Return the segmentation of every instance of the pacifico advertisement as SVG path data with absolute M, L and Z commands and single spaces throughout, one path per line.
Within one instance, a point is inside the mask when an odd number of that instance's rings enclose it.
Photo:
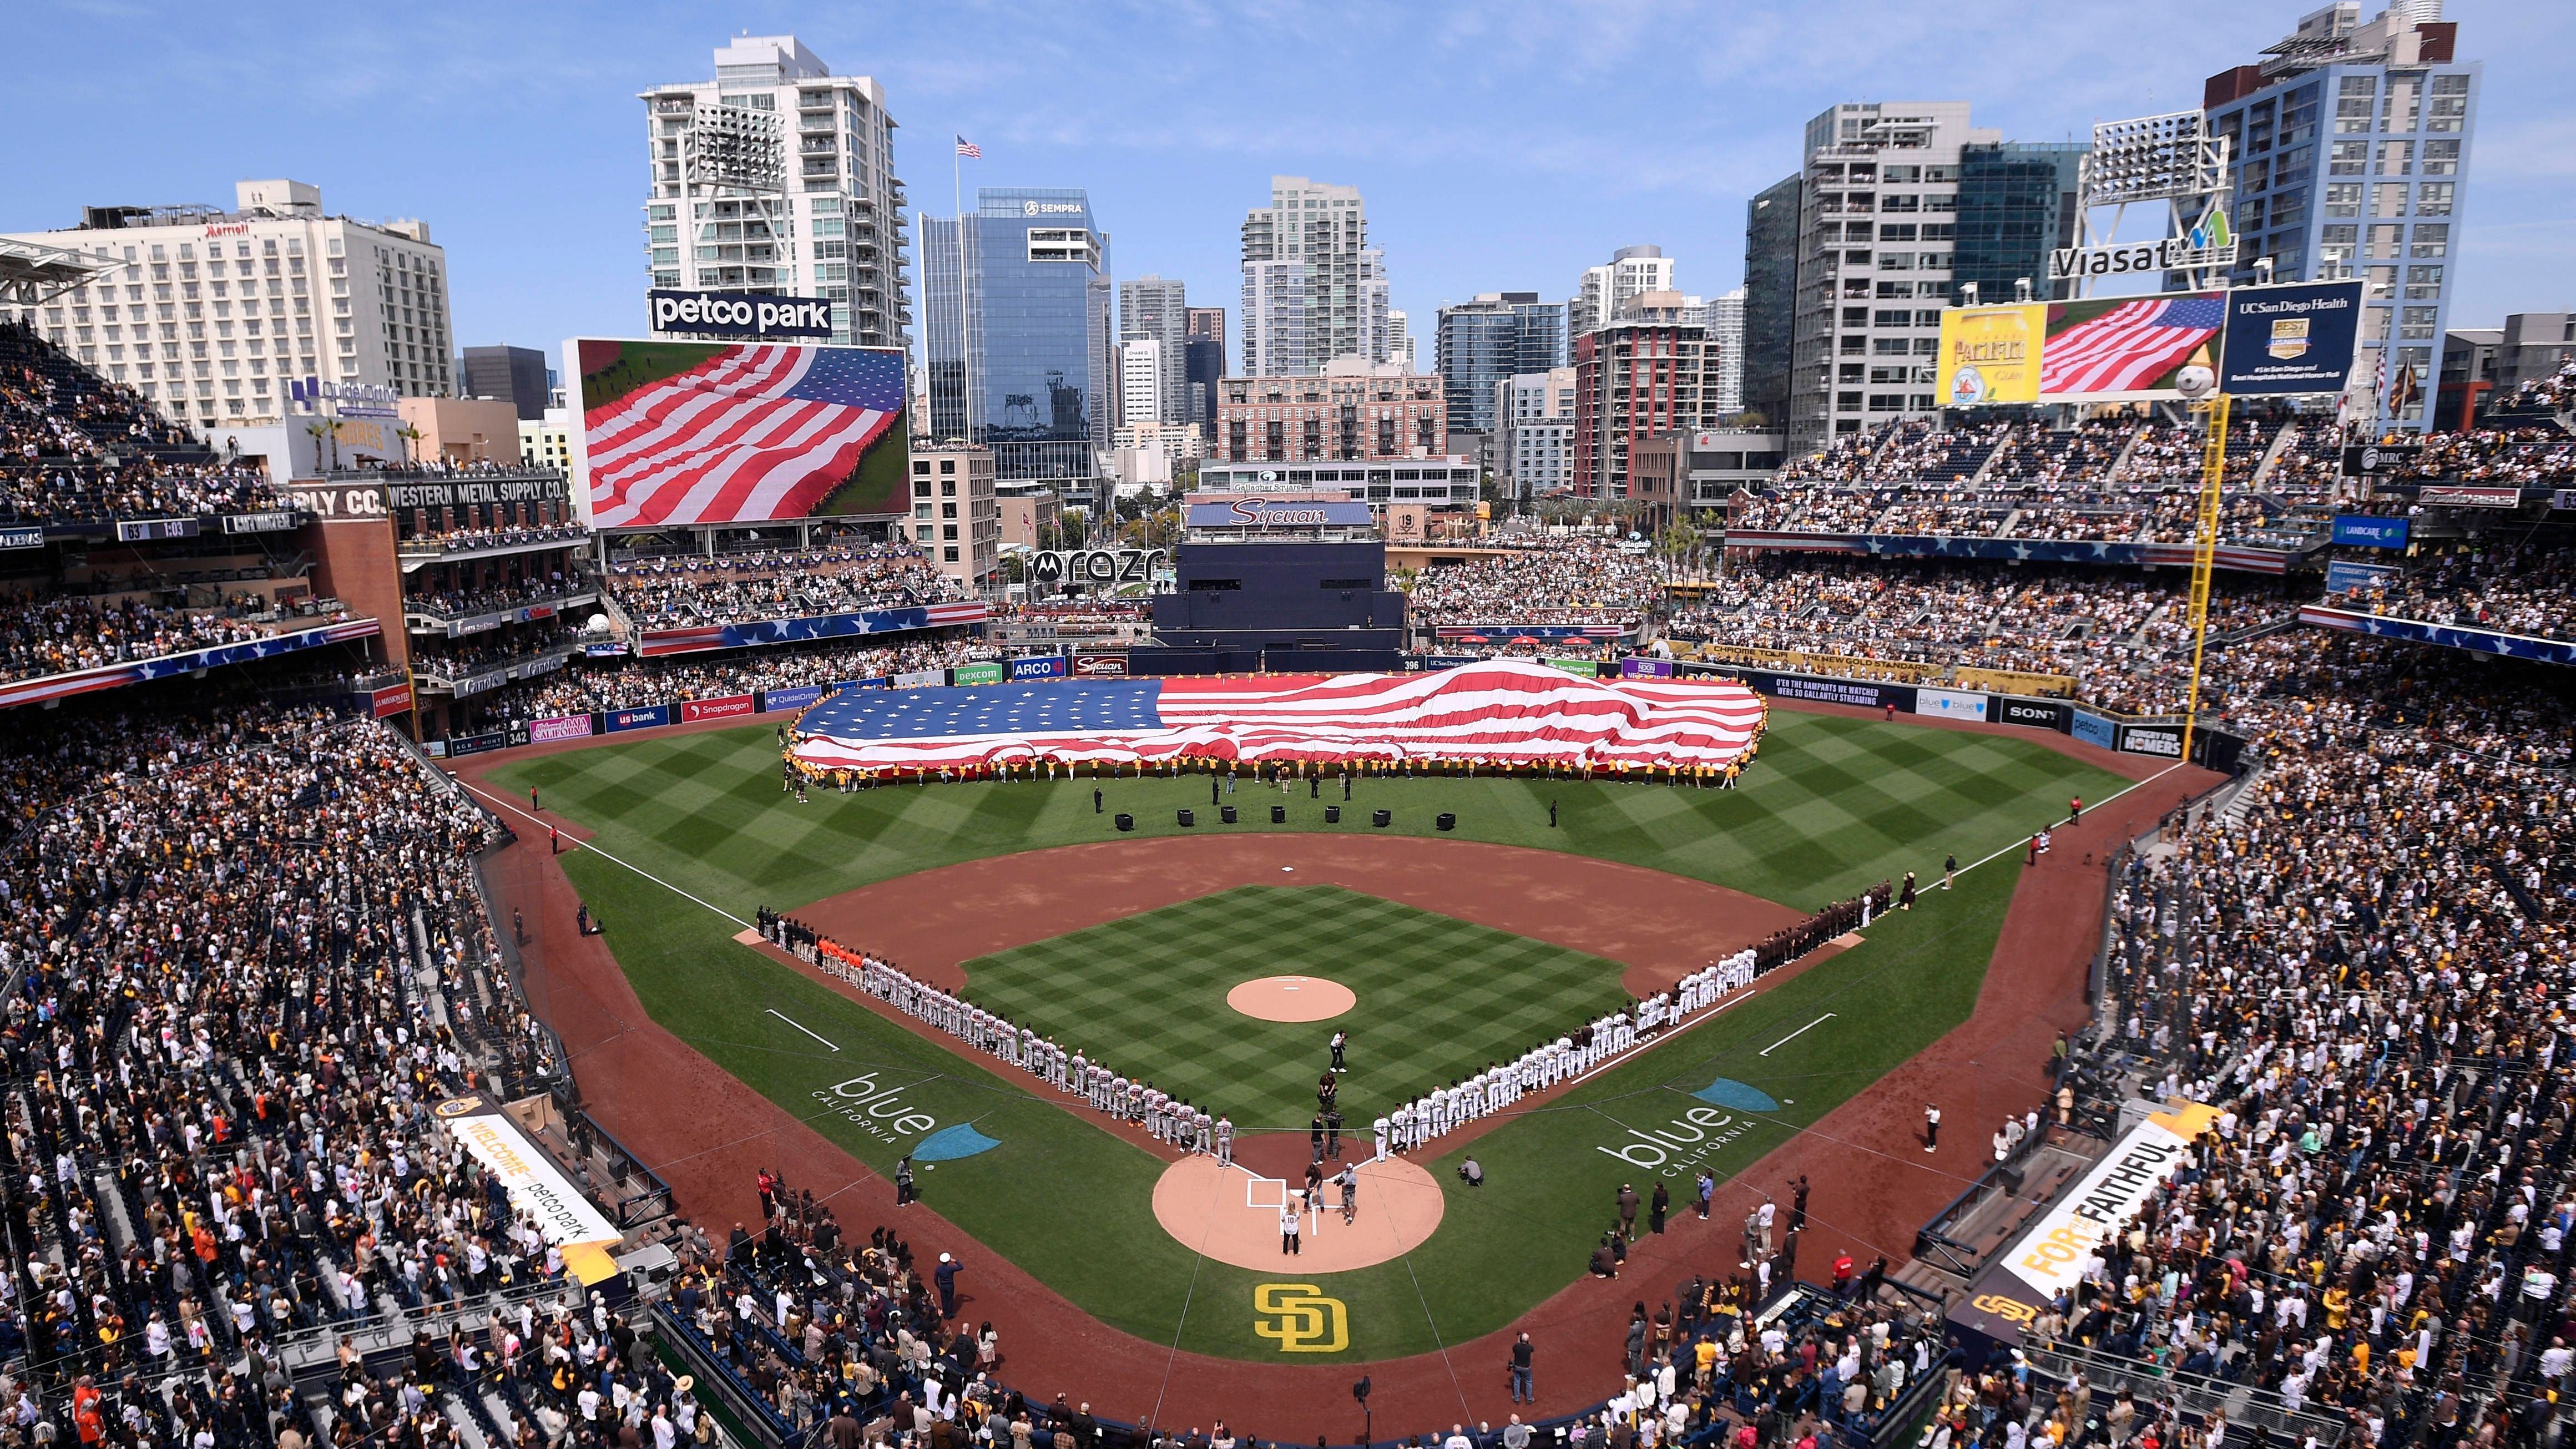
M 2038 402 L 2040 359 L 2046 319 L 2047 305 L 2035 303 L 1945 309 L 1942 314 L 1939 338 L 1941 405 L 1949 408 Z

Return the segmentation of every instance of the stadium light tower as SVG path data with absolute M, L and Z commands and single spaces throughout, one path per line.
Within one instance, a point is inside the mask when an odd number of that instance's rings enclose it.
M 2188 240 L 2171 269 L 2183 273 L 2186 291 L 2225 286 L 2225 270 L 2236 261 L 2237 245 L 2220 202 L 2232 188 L 2229 138 L 2208 132 L 2201 112 L 2193 110 L 2098 124 L 2094 127 L 2092 149 L 2079 161 L 2079 247 L 2107 246 L 2115 240 L 2130 204 L 2167 203 L 2171 236 Z M 2101 207 L 2112 208 L 2111 225 L 2096 232 L 2092 212 Z M 2092 276 L 2078 277 L 2079 295 L 2090 295 Z

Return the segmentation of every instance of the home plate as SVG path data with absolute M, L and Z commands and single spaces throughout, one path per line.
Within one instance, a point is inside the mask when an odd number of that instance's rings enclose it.
M 1232 988 L 1226 997 L 1228 1006 L 1239 1013 L 1259 1020 L 1293 1023 L 1324 1021 L 1341 1015 L 1356 1007 L 1356 995 L 1350 988 L 1329 979 L 1284 974 L 1246 981 Z

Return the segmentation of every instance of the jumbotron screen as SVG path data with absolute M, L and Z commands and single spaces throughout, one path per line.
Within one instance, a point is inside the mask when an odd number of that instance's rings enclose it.
M 899 512 L 907 507 L 908 442 L 905 357 L 899 349 L 776 344 L 574 339 L 564 345 L 581 420 L 572 438 L 577 503 L 586 522 L 600 528 L 759 522 L 810 517 Z

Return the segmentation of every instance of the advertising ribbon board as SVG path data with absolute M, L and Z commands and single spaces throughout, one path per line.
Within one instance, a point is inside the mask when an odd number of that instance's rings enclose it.
M 2350 546 L 2389 549 L 2405 549 L 2410 541 L 2411 523 L 2410 519 L 2368 515 L 2338 515 L 2333 519 L 2332 543 L 2337 546 Z
M 2389 566 L 2336 560 L 2328 563 L 2325 576 L 2325 592 L 2330 596 L 2376 587 L 2397 576 L 2398 570 Z
M 1989 697 L 1985 694 L 1926 687 L 1917 688 L 1916 714 L 1982 722 L 1989 718 Z
M 2060 732 L 2069 731 L 2074 710 L 2065 701 L 1996 696 L 1991 717 L 2008 724 L 2051 729 Z
M 998 662 L 954 666 L 949 672 L 949 683 L 960 686 L 993 684 L 1003 682 L 1005 675 L 1005 666 Z
M 684 701 L 681 706 L 681 722 L 695 722 L 744 716 L 754 713 L 756 700 L 753 695 L 744 694 L 719 698 Z
M 591 737 L 594 732 L 593 717 L 587 713 L 576 715 L 531 721 L 527 727 L 529 742 L 536 743 Z
M 1125 652 L 1078 652 L 1069 656 L 1069 669 L 1074 678 L 1123 678 L 1129 674 L 1129 658 Z
M 822 685 L 810 685 L 761 691 L 759 696 L 760 712 L 781 712 L 801 709 L 819 700 L 825 692 Z
M 2517 487 L 2472 486 L 2425 484 L 2418 489 L 2417 502 L 2430 506 L 2493 508 L 2511 509 L 2520 506 L 2521 490 Z
M 662 726 L 672 723 L 670 704 L 608 712 L 604 717 L 605 731 L 611 733 Z
M 1939 342 L 1941 401 L 1944 408 L 2037 402 L 2040 360 L 2047 308 L 2035 303 L 1945 309 L 1941 315 Z
M 2131 724 L 2120 727 L 2117 747 L 2120 752 L 2177 760 L 2181 758 L 2183 743 L 2183 727 L 2178 725 L 2152 724 Z
M 1620 672 L 1622 677 L 1671 678 L 1675 672 L 1673 662 L 1669 660 L 1632 656 L 1620 660 Z
M 2357 344 L 2363 282 L 2354 280 L 2233 289 L 2229 292 L 2219 389 L 2232 395 L 2288 395 L 2340 393 L 2351 372 Z
M 1597 678 L 1601 675 L 1599 661 L 1562 657 L 1550 657 L 1541 661 L 1548 665 L 1585 678 Z
M 2082 710 L 2077 710 L 2073 713 L 2070 731 L 2074 738 L 2084 743 L 2105 749 L 2116 749 L 2118 742 L 2117 728 L 2111 720 Z
M 1010 661 L 1010 679 L 1015 681 L 1063 678 L 1068 674 L 1068 662 L 1064 655 L 1018 657 Z
M 2341 472 L 2349 477 L 2398 473 L 2420 461 L 2423 449 L 2420 444 L 2365 443 L 2348 445 L 2342 451 Z
M 488 1170 L 501 1180 L 513 1206 L 529 1214 L 545 1242 L 559 1249 L 569 1270 L 586 1285 L 597 1285 L 618 1275 L 611 1250 L 623 1235 L 557 1167 L 497 1102 L 476 1093 L 444 1100 L 434 1110 L 439 1123 Z
M 1866 709 L 1883 709 L 1891 705 L 1902 712 L 1915 712 L 1918 691 L 1916 686 L 1745 671 L 1742 676 L 1746 685 L 1760 693 L 1782 698 L 1851 706 Z
M 946 670 L 926 670 L 899 672 L 891 677 L 891 688 L 911 688 L 941 685 L 947 682 Z

